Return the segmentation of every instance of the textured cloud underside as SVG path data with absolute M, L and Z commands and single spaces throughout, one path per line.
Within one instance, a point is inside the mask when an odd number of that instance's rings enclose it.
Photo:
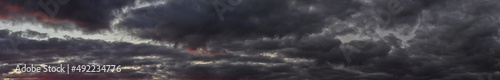
M 500 79 L 500 62 L 500 30 L 499 21 L 500 1 L 494 0 L 397 0 L 397 11 L 391 10 L 396 3 L 386 0 L 244 0 L 232 10 L 223 14 L 224 20 L 221 20 L 212 3 L 216 0 L 148 0 L 144 1 L 124 0 L 71 0 L 67 5 L 62 5 L 59 13 L 53 17 L 42 17 L 31 13 L 45 12 L 36 8 L 37 1 L 0 0 L 0 19 L 5 22 L 43 24 L 45 28 L 55 29 L 64 28 L 90 33 L 102 31 L 122 32 L 140 39 L 164 42 L 181 45 L 181 49 L 170 46 L 163 46 L 147 44 L 137 44 L 115 41 L 115 42 L 68 37 L 64 38 L 53 38 L 49 35 L 32 30 L 18 32 L 7 30 L 0 30 L 0 77 L 11 78 L 27 78 L 60 79 L 74 78 L 83 79 L 113 79 L 117 78 L 130 79 L 144 78 L 151 79 L 170 79 L 219 80 L 250 79 L 264 80 L 275 79 L 293 80 L 297 79 L 328 80 L 461 80 L 492 79 Z M 30 74 L 12 72 L 17 64 L 112 64 L 121 65 L 126 68 L 120 73 L 63 74 L 41 73 Z M 206 48 L 228 51 L 226 55 L 200 56 L 194 56 L 183 48 L 193 49 Z M 72 27 L 59 23 L 60 21 L 72 25 Z M 14 8 L 8 6 L 19 6 Z

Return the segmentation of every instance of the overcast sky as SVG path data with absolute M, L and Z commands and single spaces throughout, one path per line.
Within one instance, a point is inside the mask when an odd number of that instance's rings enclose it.
M 129 79 L 192 80 L 349 80 L 492 80 L 500 79 L 500 9 L 499 0 L 0 0 L 0 78 L 71 79 Z M 15 67 L 20 64 L 31 64 L 40 65 L 44 64 L 97 65 L 109 64 L 122 66 L 122 72 L 108 73 L 23 73 L 15 72 Z M 47 8 L 43 2 L 58 6 Z

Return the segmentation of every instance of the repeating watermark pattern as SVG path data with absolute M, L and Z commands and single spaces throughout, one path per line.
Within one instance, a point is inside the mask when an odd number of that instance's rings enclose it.
M 216 11 L 218 16 L 221 21 L 224 21 L 224 17 L 223 14 L 227 11 L 233 11 L 237 5 L 242 4 L 240 3 L 244 0 L 224 0 L 228 3 L 227 4 L 222 2 L 218 0 L 216 0 L 212 3 Z
M 14 40 L 13 37 L 13 35 L 10 35 L 9 38 L 9 40 L 11 44 L 12 48 L 11 49 L 14 53 L 18 53 L 19 51 L 17 46 L 20 44 L 19 42 Z
M 12 48 L 11 49 L 14 53 L 18 53 L 20 52 L 18 46 L 23 42 L 25 41 L 19 38 L 17 38 L 23 36 L 22 33 L 14 32 L 11 31 L 9 36 L 8 37 L 9 40 Z
M 388 26 L 389 22 L 390 24 L 393 19 L 393 16 L 398 14 L 402 12 L 404 9 L 404 8 L 400 1 L 398 0 L 388 0 L 386 7 L 387 11 L 385 11 L 381 13 L 383 17 L 384 16 L 387 19 L 381 21 L 383 22 L 380 23 L 383 23 L 382 27 L 384 27 Z
M 41 8 L 49 15 L 47 16 L 54 17 L 59 11 L 60 6 L 59 8 L 60 3 L 62 5 L 66 4 L 71 0 L 49 0 L 46 2 L 41 1 L 43 0 L 39 0 L 38 3 Z M 54 7 L 52 8 L 48 7 L 50 6 Z
M 343 54 L 347 62 L 347 63 L 351 63 L 351 60 L 350 55 L 352 55 L 354 53 L 360 53 L 361 51 L 361 50 L 353 46 L 347 45 L 343 46 L 340 47 L 342 52 L 343 52 Z
M 390 13 L 393 14 L 399 14 L 404 8 L 403 6 L 402 8 L 401 2 L 398 1 L 400 0 L 389 0 L 387 4 L 387 8 Z
M 412 25 L 403 22 L 404 25 L 399 25 L 392 21 L 397 21 L 395 17 L 397 17 L 398 14 L 402 13 L 404 9 L 409 8 L 400 0 L 387 0 L 387 2 L 385 8 L 381 14 L 382 14 L 382 18 L 386 17 L 385 18 L 387 19 L 375 19 L 379 22 L 379 28 L 376 28 L 375 33 L 379 34 L 379 37 L 383 37 L 388 35 L 386 34 L 390 34 L 403 41 L 399 44 L 402 44 L 402 46 L 400 47 L 404 48 L 410 46 L 407 42 L 412 39 L 417 35 L 417 32 L 422 25 L 425 25 L 423 17 L 425 17 L 427 12 L 428 11 L 423 11 L 417 15 L 416 21 L 414 25 L 412 23 Z M 396 30 L 398 31 L 387 30 L 385 30 L 383 29 L 389 27 L 387 26 L 392 26 L 389 24 L 394 24 L 394 26 L 407 26 L 412 28 L 405 29 L 402 31 Z M 407 18 L 401 18 L 404 19 L 409 19 Z
M 482 75 L 477 75 L 477 79 L 480 80 L 494 80 L 492 78 L 492 74 L 488 74 L 487 78 L 485 79 L 486 78 L 482 77 Z
M 26 40 L 29 38 L 38 39 L 42 39 L 50 37 L 47 35 L 49 34 L 44 33 L 40 33 L 29 30 L 25 30 L 27 31 L 16 31 L 18 32 L 9 31 L 9 33 L 7 37 L 6 36 L 7 40 L 9 40 L 11 48 L 9 49 L 12 51 L 15 53 L 16 53 L 20 52 L 18 47 L 21 43 L 25 43 L 29 42 Z

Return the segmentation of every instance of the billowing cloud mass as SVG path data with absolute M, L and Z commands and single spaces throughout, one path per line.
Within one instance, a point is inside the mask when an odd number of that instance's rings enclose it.
M 83 29 L 87 31 L 94 31 L 98 29 L 104 29 L 108 28 L 111 24 L 111 20 L 115 18 L 114 14 L 120 10 L 120 9 L 129 5 L 133 4 L 133 0 L 79 0 L 2 0 L 0 3 L 0 19 L 15 20 L 19 18 L 28 18 L 31 20 L 21 20 L 22 22 L 27 21 L 37 21 L 42 23 L 50 27 L 61 27 L 59 25 L 63 25 L 67 23 L 74 24 Z
M 11 21 L 21 23 L 28 23 L 55 24 L 50 20 L 65 21 L 78 27 L 44 25 L 51 29 L 58 27 L 77 28 L 83 32 L 106 30 L 131 35 L 136 38 L 169 43 L 168 45 L 146 44 L 136 44 L 119 41 L 105 41 L 71 37 L 71 35 L 61 38 L 50 37 L 50 35 L 32 30 L 20 31 L 0 30 L 0 78 L 74 79 L 137 79 L 212 80 L 303 80 L 307 79 L 312 80 L 493 80 L 500 79 L 500 5 L 498 0 L 345 0 L 194 0 L 147 0 L 143 1 L 125 0 L 70 0 L 66 5 L 61 5 L 58 14 L 53 17 L 40 17 L 30 13 L 43 11 L 35 0 L 30 1 L 10 0 L 0 1 L 0 19 L 6 22 Z M 19 64 L 112 64 L 124 66 L 123 71 L 118 73 L 75 73 L 69 74 L 47 73 L 17 73 L 12 70 Z M 199 49 L 205 48 L 227 52 L 227 54 L 205 56 L 193 55 L 189 50 Z M 233 9 L 225 11 L 221 16 L 217 10 L 221 8 L 225 9 L 229 7 Z M 22 20 L 29 16 L 38 18 L 40 20 Z M 180 49 L 178 45 L 188 50 Z
M 208 0 L 204 1 L 194 0 L 175 0 L 173 1 L 168 1 L 166 5 L 146 7 L 132 11 L 125 16 L 124 20 L 119 23 L 125 28 L 134 30 L 134 34 L 142 38 L 166 41 L 174 43 L 185 43 L 190 48 L 204 47 L 209 41 L 220 42 L 218 41 L 253 39 L 265 37 L 280 38 L 286 36 L 302 37 L 315 32 L 320 32 L 330 18 L 344 19 L 359 9 L 359 4 L 349 0 L 321 1 L 282 0 L 262 1 L 264 0 L 239 0 L 242 2 L 234 6 L 234 10 L 223 13 L 223 21 L 218 15 L 215 7 L 219 6 L 212 4 L 218 0 Z M 225 0 L 221 0 L 221 2 L 226 2 Z

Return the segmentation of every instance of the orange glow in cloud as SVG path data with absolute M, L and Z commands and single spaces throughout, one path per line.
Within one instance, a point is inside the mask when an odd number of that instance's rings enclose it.
M 187 49 L 187 51 L 192 53 L 196 53 L 199 52 L 195 49 Z

